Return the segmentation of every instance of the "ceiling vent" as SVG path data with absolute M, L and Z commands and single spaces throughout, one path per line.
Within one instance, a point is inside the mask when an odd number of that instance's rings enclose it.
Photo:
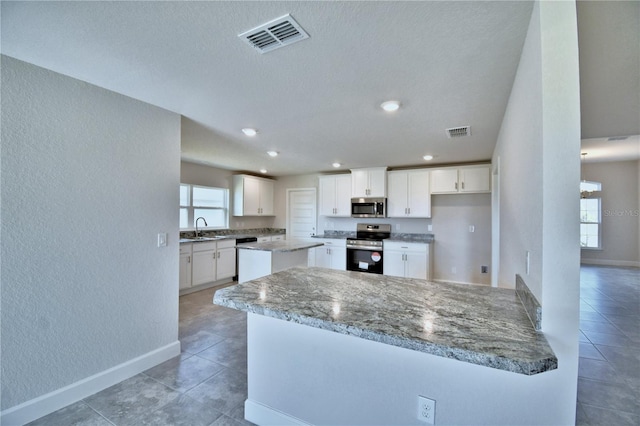
M 628 138 L 628 136 L 623 136 L 619 137 L 611 137 L 606 140 L 610 141 L 618 141 L 627 140 Z
M 448 138 L 454 138 L 463 137 L 471 135 L 471 130 L 470 126 L 464 126 L 462 127 L 458 127 L 450 128 L 446 129 L 446 133 Z
M 288 14 L 243 33 L 238 36 L 251 46 L 261 53 L 265 53 L 294 43 L 310 37 L 295 20 Z

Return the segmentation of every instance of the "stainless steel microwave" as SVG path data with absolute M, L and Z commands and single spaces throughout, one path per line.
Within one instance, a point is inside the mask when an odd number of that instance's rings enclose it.
M 386 217 L 386 198 L 351 198 L 351 217 L 364 218 L 377 218 Z

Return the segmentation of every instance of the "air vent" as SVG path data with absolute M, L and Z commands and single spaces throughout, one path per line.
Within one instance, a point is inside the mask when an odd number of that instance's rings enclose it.
M 294 43 L 310 37 L 295 20 L 288 14 L 248 31 L 243 33 L 238 36 L 251 46 L 261 53 L 265 53 Z
M 628 138 L 628 136 L 623 136 L 619 137 L 611 137 L 606 140 L 608 141 L 620 141 L 627 140 Z
M 448 138 L 454 138 L 463 137 L 471 135 L 471 131 L 470 126 L 462 126 L 464 127 L 460 127 L 450 128 L 446 129 L 446 133 Z

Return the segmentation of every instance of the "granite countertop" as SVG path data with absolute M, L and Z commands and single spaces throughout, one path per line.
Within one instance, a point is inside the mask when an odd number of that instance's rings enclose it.
M 461 361 L 527 375 L 532 375 L 557 368 L 557 359 L 543 334 L 535 331 L 521 303 L 513 290 L 481 286 L 430 282 L 421 280 L 311 267 L 294 267 L 281 272 L 217 291 L 213 303 L 235 309 L 280 319 Z
M 277 252 L 290 252 L 307 249 L 324 245 L 322 242 L 311 242 L 296 240 L 284 240 L 282 241 L 278 241 L 258 243 L 257 242 L 249 243 L 245 243 L 236 246 L 238 249 Z
M 265 236 L 284 235 L 286 230 L 266 228 L 259 229 L 235 230 L 211 231 L 203 231 L 205 238 L 198 240 L 182 237 L 179 239 L 179 243 L 190 243 L 209 242 L 213 241 L 234 239 L 250 237 L 260 237 Z M 185 233 L 189 233 L 186 230 Z
M 423 234 L 411 233 L 392 233 L 389 238 L 384 241 L 392 241 L 409 242 L 430 244 L 434 242 L 434 234 L 428 233 Z M 342 231 L 325 231 L 325 233 L 321 235 L 316 235 L 312 237 L 314 238 L 343 239 L 356 238 L 356 232 Z

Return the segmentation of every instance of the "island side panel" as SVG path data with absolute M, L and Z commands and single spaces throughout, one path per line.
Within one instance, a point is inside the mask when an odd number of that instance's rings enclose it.
M 308 249 L 304 249 L 287 252 L 272 252 L 272 273 L 278 272 L 295 266 L 307 266 L 308 262 Z
M 555 385 L 556 370 L 533 376 L 528 376 L 462 362 L 259 315 L 248 313 L 248 398 L 245 404 L 245 412 L 248 420 L 258 424 L 272 423 L 275 415 L 282 424 L 296 424 L 295 419 L 311 424 L 391 424 L 422 425 L 417 419 L 417 396 L 421 395 L 436 400 L 435 424 L 480 425 L 518 425 L 524 420 L 534 424 L 554 424 L 559 417 L 552 408 L 558 396 Z
M 242 283 L 272 274 L 272 252 L 268 251 L 242 249 L 238 249 L 238 283 Z

